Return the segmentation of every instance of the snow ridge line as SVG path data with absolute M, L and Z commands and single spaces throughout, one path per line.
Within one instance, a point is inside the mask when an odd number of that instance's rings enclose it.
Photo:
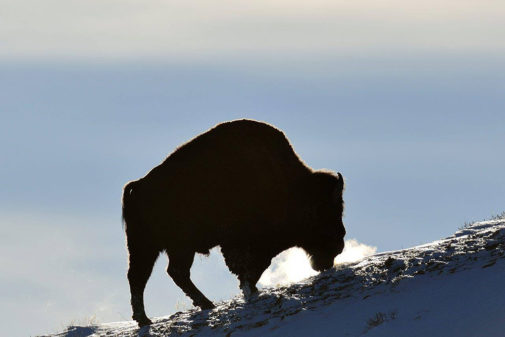
M 153 320 L 153 325 L 139 329 L 131 322 L 105 324 L 91 327 L 71 327 L 66 331 L 53 337 L 150 336 L 190 336 L 212 334 L 231 336 L 237 332 L 242 332 L 269 324 L 274 325 L 288 317 L 307 310 L 314 310 L 344 299 L 351 298 L 362 300 L 387 291 L 393 291 L 396 286 L 404 280 L 416 277 L 435 277 L 445 274 L 451 274 L 470 269 L 491 267 L 500 259 L 505 258 L 505 219 L 475 223 L 460 230 L 450 237 L 431 243 L 403 250 L 381 253 L 366 258 L 360 262 L 339 265 L 332 269 L 293 285 L 274 288 L 262 289 L 260 295 L 248 303 L 240 296 L 228 301 L 218 303 L 216 309 L 203 311 L 193 309 Z

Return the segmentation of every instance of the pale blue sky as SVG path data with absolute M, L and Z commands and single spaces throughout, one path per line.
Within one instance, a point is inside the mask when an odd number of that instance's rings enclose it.
M 408 247 L 448 236 L 466 221 L 479 220 L 505 210 L 504 146 L 505 142 L 505 75 L 503 6 L 499 1 L 406 3 L 360 1 L 353 4 L 319 1 L 311 5 L 294 2 L 225 2 L 217 6 L 194 2 L 128 1 L 49 1 L 44 8 L 0 0 L 2 25 L 0 60 L 0 263 L 1 315 L 10 323 L 3 331 L 10 336 L 26 336 L 58 330 L 61 326 L 95 316 L 101 321 L 122 320 L 130 318 L 124 239 L 120 221 L 121 188 L 127 181 L 141 177 L 179 145 L 222 121 L 244 117 L 267 121 L 284 130 L 299 155 L 312 167 L 340 170 L 347 179 L 345 222 L 349 236 L 383 251 Z M 196 282 L 211 299 L 226 299 L 239 292 L 234 279 L 226 270 L 216 253 L 208 259 L 197 259 L 193 271 Z M 147 313 L 152 316 L 174 313 L 176 301 L 189 302 L 164 272 L 165 258 L 159 260 L 147 289 Z

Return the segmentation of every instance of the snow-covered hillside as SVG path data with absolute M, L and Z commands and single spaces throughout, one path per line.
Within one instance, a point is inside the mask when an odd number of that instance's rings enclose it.
M 209 311 L 191 310 L 166 317 L 154 318 L 151 326 L 139 330 L 134 322 L 120 322 L 87 327 L 73 327 L 53 337 L 116 336 L 343 336 L 445 336 L 505 336 L 505 219 L 476 223 L 461 230 L 451 237 L 425 245 L 403 250 L 376 254 L 356 263 L 343 265 L 291 286 L 263 289 L 257 298 L 247 304 L 241 297 L 217 304 L 217 309 Z

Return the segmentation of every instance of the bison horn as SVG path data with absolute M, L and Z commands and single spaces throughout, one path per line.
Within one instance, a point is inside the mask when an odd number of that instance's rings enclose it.
M 339 171 L 337 174 L 338 180 L 334 190 L 333 195 L 335 200 L 339 200 L 341 199 L 344 187 L 344 181 L 343 177 Z
M 344 188 L 344 179 L 340 172 L 337 173 L 339 180 L 338 187 L 342 192 Z

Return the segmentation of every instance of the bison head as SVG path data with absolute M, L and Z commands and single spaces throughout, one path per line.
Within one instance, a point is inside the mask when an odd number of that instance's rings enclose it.
M 331 173 L 318 171 L 313 174 L 312 181 L 312 185 L 309 202 L 310 208 L 308 219 L 308 223 L 305 224 L 309 231 L 304 234 L 302 247 L 309 255 L 312 268 L 317 271 L 323 271 L 332 267 L 336 256 L 341 253 L 344 247 L 344 237 L 346 233 L 342 220 L 343 212 L 343 195 L 344 183 L 342 175 L 339 173 L 335 175 Z

